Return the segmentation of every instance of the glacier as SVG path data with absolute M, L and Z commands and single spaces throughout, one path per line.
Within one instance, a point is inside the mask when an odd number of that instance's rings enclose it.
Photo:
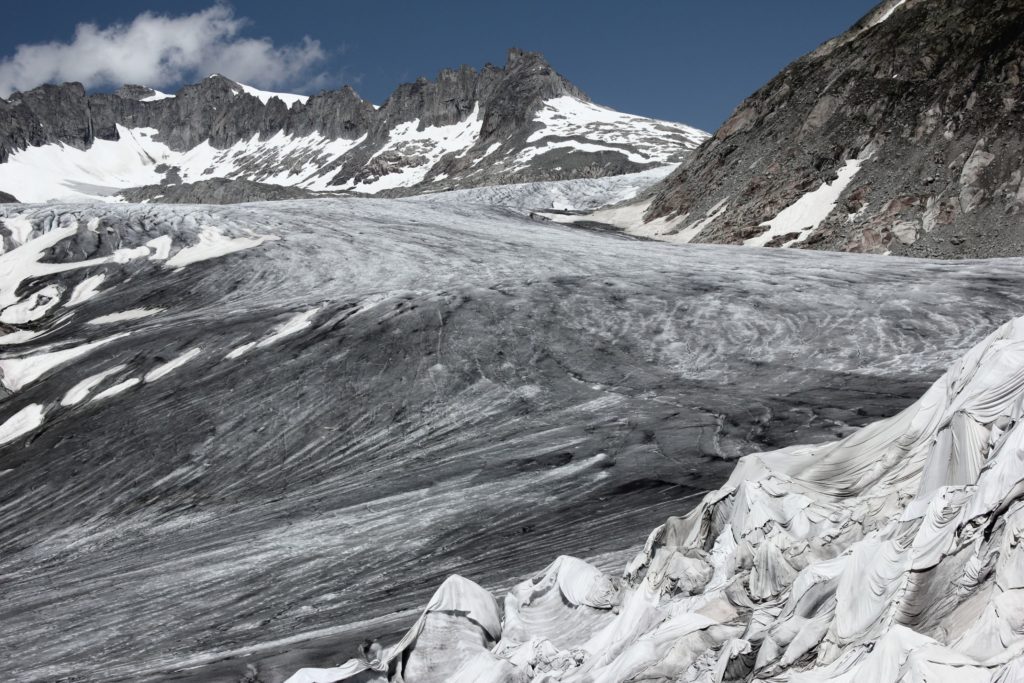
M 324 199 L 224 206 L 97 204 L 6 205 L 1 208 L 0 312 L 17 306 L 0 331 L 0 549 L 5 598 L 0 604 L 0 650 L 19 654 L 0 663 L 0 677 L 10 680 L 62 679 L 237 681 L 250 667 L 262 681 L 282 681 L 300 669 L 342 666 L 370 636 L 384 643 L 364 650 L 379 659 L 419 621 L 419 652 L 428 634 L 474 632 L 441 608 L 421 617 L 435 590 L 456 573 L 435 605 L 451 605 L 468 595 L 527 595 L 520 582 L 535 578 L 536 599 L 510 628 L 507 606 L 500 627 L 529 644 L 535 628 L 556 637 L 536 646 L 548 661 L 589 667 L 573 639 L 622 610 L 623 584 L 610 573 L 643 550 L 636 533 L 686 511 L 727 482 L 740 456 L 806 444 L 815 449 L 907 408 L 960 356 L 1024 306 L 1024 273 L 1018 260 L 930 262 L 853 255 L 669 245 L 558 225 L 537 215 L 561 207 L 595 208 L 606 190 L 628 199 L 644 182 L 607 178 L 594 193 L 581 182 L 470 190 L 401 199 Z M 672 623 L 698 640 L 727 632 L 696 618 Z M 581 605 L 570 628 L 545 609 L 563 608 L 561 594 Z M 498 652 L 512 667 L 537 666 L 529 648 Z M 481 606 L 482 643 L 499 636 L 491 607 Z M 669 564 L 692 568 L 694 591 L 704 575 L 699 554 Z M 766 577 L 757 595 L 768 596 L 784 572 Z M 781 631 L 771 636 L 781 649 L 791 647 Z M 489 647 L 472 649 L 489 663 Z M 533 573 L 564 555 L 549 572 Z

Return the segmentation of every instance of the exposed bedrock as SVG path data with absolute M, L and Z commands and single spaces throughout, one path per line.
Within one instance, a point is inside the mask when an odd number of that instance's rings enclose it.
M 146 202 L 182 204 L 226 204 L 308 198 L 318 194 L 301 188 L 256 182 L 240 179 L 225 179 L 219 178 L 199 182 L 168 185 L 154 185 L 138 187 L 123 191 L 120 195 L 127 201 L 135 203 Z
M 845 254 L 670 246 L 532 221 L 509 209 L 434 195 L 420 199 L 323 199 L 214 207 L 130 205 L 0 207 L 0 392 L 0 572 L 5 578 L 0 651 L 19 653 L 0 662 L 0 679 L 236 680 L 253 666 L 263 680 L 281 681 L 302 666 L 332 666 L 347 660 L 366 636 L 396 643 L 449 574 L 458 574 L 498 596 L 562 554 L 608 570 L 634 551 L 638 532 L 685 511 L 705 493 L 722 485 L 740 455 L 797 444 L 829 442 L 908 406 L 954 359 L 1010 314 L 1024 310 L 1024 271 L 1018 261 L 936 263 Z M 521 629 L 548 628 L 557 577 L 541 581 L 534 606 L 519 615 Z M 479 654 L 495 639 L 443 614 L 424 625 L 424 635 L 457 629 Z M 580 592 L 579 630 L 598 629 L 608 616 L 601 590 Z M 688 642 L 694 648 L 732 632 L 700 627 Z M 700 571 L 679 590 L 701 591 Z

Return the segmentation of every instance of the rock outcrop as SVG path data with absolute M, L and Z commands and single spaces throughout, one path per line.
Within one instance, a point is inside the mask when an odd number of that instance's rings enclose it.
M 192 183 L 143 186 L 124 191 L 120 196 L 127 201 L 137 203 L 212 204 L 230 204 L 250 202 L 296 199 L 315 197 L 316 193 L 296 187 L 268 184 L 239 179 L 232 180 L 220 178 Z
M 1024 146 L 1020 123 L 1024 114 L 1024 3 L 1020 0 L 886 0 L 844 34 L 798 60 L 746 100 L 690 161 L 660 187 L 644 218 L 673 224 L 663 232 L 672 239 L 684 234 L 686 241 L 777 246 L 942 257 L 1016 255 L 1024 253 Z

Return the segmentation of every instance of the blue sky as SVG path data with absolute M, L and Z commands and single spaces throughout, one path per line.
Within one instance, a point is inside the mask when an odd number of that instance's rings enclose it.
M 459 65 L 503 64 L 508 46 L 543 52 L 555 68 L 587 92 L 594 101 L 623 111 L 672 120 L 714 130 L 743 99 L 797 57 L 845 30 L 875 5 L 874 0 L 682 0 L 658 2 L 555 0 L 408 2 L 323 0 L 255 1 L 216 6 L 210 1 L 177 0 L 160 2 L 43 0 L 21 4 L 0 23 L 0 96 L 50 80 L 81 80 L 94 90 L 110 89 L 112 82 L 149 79 L 152 85 L 169 91 L 209 69 L 269 89 L 308 93 L 349 83 L 365 98 L 380 104 L 398 83 Z M 76 25 L 93 23 L 76 37 Z

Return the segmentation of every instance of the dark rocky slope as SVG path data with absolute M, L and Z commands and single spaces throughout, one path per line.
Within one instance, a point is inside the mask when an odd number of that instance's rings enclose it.
M 825 220 L 807 233 L 808 224 L 788 227 L 768 245 L 775 246 L 800 239 L 793 247 L 944 257 L 1011 255 L 1024 254 L 1024 174 L 1022 126 L 1024 111 L 1024 3 L 1020 0 L 907 0 L 884 2 L 847 32 L 794 63 L 745 101 L 687 165 L 664 182 L 644 218 L 679 216 L 681 226 L 709 215 L 714 207 L 725 207 L 692 241 L 739 244 L 766 231 L 764 224 L 805 194 L 835 179 L 846 163 L 860 157 L 862 164 Z

